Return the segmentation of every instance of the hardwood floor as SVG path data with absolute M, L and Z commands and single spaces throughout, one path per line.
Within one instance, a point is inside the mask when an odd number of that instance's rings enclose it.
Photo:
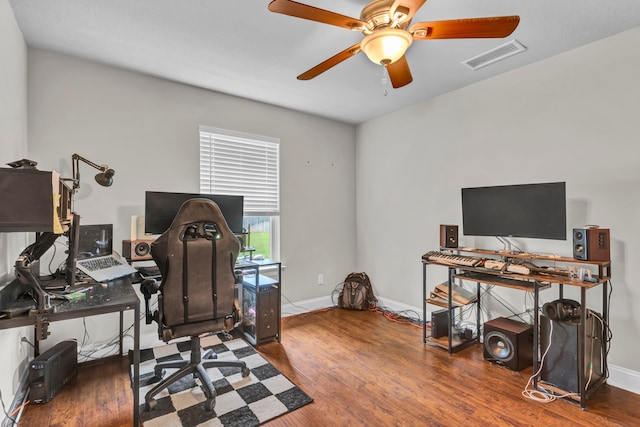
M 294 426 L 622 426 L 640 426 L 640 396 L 605 384 L 587 400 L 587 410 L 582 410 L 575 404 L 559 400 L 549 403 L 536 402 L 523 397 L 521 393 L 531 373 L 530 367 L 519 373 L 485 362 L 480 344 L 450 356 L 444 350 L 423 345 L 422 330 L 413 326 L 395 323 L 374 312 L 360 312 L 333 309 L 304 315 L 283 320 L 283 343 L 271 343 L 260 347 L 260 353 L 314 399 L 313 403 L 265 424 L 269 427 Z M 20 422 L 20 426 L 129 426 L 132 422 L 132 398 L 127 376 L 127 360 L 113 360 L 81 366 L 77 378 L 67 386 L 48 404 L 28 406 Z

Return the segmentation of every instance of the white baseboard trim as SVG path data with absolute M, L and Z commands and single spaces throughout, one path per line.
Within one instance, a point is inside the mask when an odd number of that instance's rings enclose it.
M 378 307 L 383 308 L 390 310 L 394 312 L 402 313 L 406 315 L 406 317 L 415 318 L 422 320 L 423 315 L 421 306 L 420 308 L 406 304 L 382 297 L 378 297 Z
M 281 307 L 281 317 L 287 317 L 310 312 L 315 310 L 327 308 L 336 306 L 332 301 L 330 296 L 321 297 L 302 301 L 296 303 L 292 303 L 286 304 Z
M 295 303 L 286 304 L 281 307 L 282 313 L 282 317 L 287 317 L 295 315 L 335 306 L 330 296 L 316 298 L 302 301 Z M 395 312 L 413 312 L 411 317 L 418 316 L 421 320 L 422 316 L 422 308 L 419 308 L 385 298 L 378 298 L 378 307 L 385 308 Z
M 11 414 L 28 400 L 29 386 L 29 379 L 30 363 L 27 363 L 20 376 L 18 388 L 14 396 L 8 411 Z M 3 427 L 10 427 L 16 425 L 19 421 L 24 410 L 24 406 L 17 414 L 10 418 L 6 416 L 5 417 L 0 425 Z M 12 419 L 16 421 L 15 425 Z
M 613 365 L 609 365 L 609 377 L 607 380 L 607 384 L 636 394 L 640 394 L 640 372 L 629 370 L 629 369 Z
M 609 365 L 609 377 L 607 380 L 607 384 L 633 393 L 640 394 L 640 372 L 634 371 L 621 367 L 613 365 Z M 284 305 L 282 307 L 282 317 L 286 317 L 335 306 L 329 296 L 317 298 Z M 422 308 L 420 308 L 378 296 L 378 306 L 396 312 L 414 312 L 417 317 L 422 318 Z M 407 317 L 413 317 L 412 313 L 407 313 Z

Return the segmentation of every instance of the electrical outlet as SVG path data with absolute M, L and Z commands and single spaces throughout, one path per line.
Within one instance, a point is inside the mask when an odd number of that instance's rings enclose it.
M 317 284 L 319 285 L 323 285 L 324 283 L 324 276 L 321 272 L 317 277 Z

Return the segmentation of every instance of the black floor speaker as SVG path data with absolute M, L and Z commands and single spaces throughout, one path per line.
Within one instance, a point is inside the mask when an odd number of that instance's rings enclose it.
M 542 363 L 542 369 L 540 375 L 540 379 L 567 392 L 580 393 L 579 381 L 580 375 L 578 367 L 579 346 L 578 339 L 580 320 L 562 321 L 551 320 L 543 314 L 540 318 L 540 350 L 542 354 L 549 349 Z M 589 311 L 585 321 L 584 354 L 584 384 L 595 384 L 602 376 L 602 354 L 603 324 Z
M 519 371 L 532 364 L 533 358 L 533 330 L 532 325 L 514 320 L 501 317 L 489 321 L 484 324 L 484 339 L 483 350 L 485 359 L 494 363 L 502 365 L 514 371 Z

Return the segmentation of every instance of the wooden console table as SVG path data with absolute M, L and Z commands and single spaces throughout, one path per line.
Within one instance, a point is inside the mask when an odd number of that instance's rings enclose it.
M 602 318 L 605 326 L 609 323 L 608 303 L 611 272 L 611 261 L 586 261 L 557 256 L 487 250 L 472 248 L 457 248 L 449 249 L 441 248 L 442 253 L 486 260 L 495 260 L 509 263 L 527 261 L 540 267 L 529 274 L 522 274 L 496 270 L 488 268 L 467 266 L 441 260 L 434 261 L 423 258 L 423 343 L 435 345 L 445 349 L 451 354 L 478 342 L 480 333 L 480 303 L 481 285 L 485 284 L 522 290 L 531 291 L 534 297 L 533 352 L 533 372 L 537 374 L 539 367 L 539 351 L 540 347 L 539 324 L 539 291 L 557 285 L 559 299 L 563 299 L 564 285 L 580 287 L 580 322 L 578 326 L 578 383 L 580 392 L 575 396 L 568 396 L 580 403 L 581 408 L 585 408 L 585 400 L 591 392 L 607 381 L 605 375 L 588 385 L 585 376 L 585 327 L 587 315 L 587 290 L 602 287 Z M 476 282 L 477 299 L 470 304 L 477 304 L 476 318 L 478 337 L 453 339 L 452 332 L 454 321 L 454 310 L 461 307 L 452 300 L 452 285 L 456 280 Z M 449 271 L 448 279 L 449 295 L 447 303 L 430 299 L 427 288 L 427 265 L 435 265 L 447 267 Z M 427 337 L 427 304 L 433 304 L 449 309 L 448 340 Z M 593 282 L 569 277 L 565 270 L 554 268 L 558 264 L 585 268 L 596 267 L 598 272 L 593 275 Z M 539 390 L 543 388 L 562 394 L 569 393 L 542 381 L 538 374 L 534 379 L 534 387 Z M 602 359 L 601 373 L 606 373 L 607 339 L 602 339 L 601 343 Z

